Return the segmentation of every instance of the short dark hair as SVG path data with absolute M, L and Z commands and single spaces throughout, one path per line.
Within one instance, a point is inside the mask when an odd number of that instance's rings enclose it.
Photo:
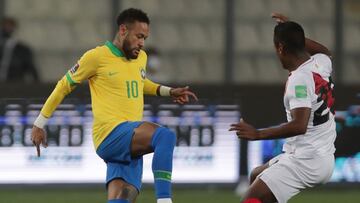
M 305 50 L 305 36 L 303 28 L 298 23 L 290 21 L 282 23 L 280 23 L 274 27 L 274 41 L 275 45 L 278 45 L 279 43 L 283 44 L 285 51 L 290 52 L 288 53 L 296 54 Z
M 150 24 L 150 21 L 146 13 L 139 9 L 132 8 L 128 8 L 120 13 L 117 18 L 117 25 L 120 26 L 121 24 L 125 24 L 134 23 L 135 21 L 142 22 L 148 24 Z

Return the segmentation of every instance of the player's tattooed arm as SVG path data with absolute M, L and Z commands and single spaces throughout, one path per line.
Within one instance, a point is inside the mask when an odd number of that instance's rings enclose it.
M 323 45 L 315 41 L 308 38 L 305 38 L 305 48 L 307 52 L 311 55 L 314 55 L 320 53 L 324 54 L 332 58 L 332 55 L 329 49 Z M 271 16 L 277 23 L 283 23 L 289 21 L 289 19 L 288 17 L 283 15 L 284 14 L 276 13 L 272 13 Z

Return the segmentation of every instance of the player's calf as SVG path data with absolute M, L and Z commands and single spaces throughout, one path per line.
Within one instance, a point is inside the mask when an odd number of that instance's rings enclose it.
M 171 131 L 168 128 L 158 127 L 154 133 L 152 139 L 152 146 L 154 150 L 154 154 L 152 164 L 152 168 L 154 177 L 155 185 L 156 196 L 158 200 L 158 203 L 171 203 L 171 184 L 172 168 L 173 152 L 176 142 L 176 135 Z
M 108 186 L 108 203 L 131 203 L 135 202 L 138 193 L 137 189 L 133 186 L 127 183 L 121 179 L 116 179 L 112 181 L 111 181 Z

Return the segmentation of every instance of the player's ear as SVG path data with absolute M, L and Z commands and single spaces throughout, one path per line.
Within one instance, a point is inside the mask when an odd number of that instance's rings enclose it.
M 126 25 L 125 24 L 121 24 L 119 27 L 119 30 L 120 36 L 126 36 L 128 32 L 128 29 Z
M 279 43 L 277 47 L 277 50 L 280 55 L 283 55 L 284 53 L 284 47 L 282 43 Z

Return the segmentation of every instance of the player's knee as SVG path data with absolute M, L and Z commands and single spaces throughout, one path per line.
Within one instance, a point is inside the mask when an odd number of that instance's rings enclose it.
M 166 135 L 165 134 L 168 144 L 172 145 L 170 146 L 175 146 L 176 144 L 176 138 L 177 140 L 175 133 L 169 129 L 168 128 L 164 128 L 165 133 Z
M 170 129 L 163 127 L 159 127 L 156 131 L 153 137 L 152 144 L 154 148 L 157 147 L 157 146 L 160 142 L 162 146 L 163 145 L 173 148 L 174 148 L 176 143 L 176 137 L 175 133 L 170 130 Z
M 265 182 L 264 182 L 260 179 L 256 179 L 249 188 L 245 195 L 244 195 L 242 203 L 246 202 L 246 200 L 255 200 L 255 202 L 254 203 L 257 201 L 264 202 L 276 202 L 276 199 L 269 187 L 267 186 Z
M 253 181 L 254 183 L 254 181 L 257 177 L 263 170 L 263 167 L 260 166 L 255 168 L 251 171 L 250 176 L 250 185 Z

